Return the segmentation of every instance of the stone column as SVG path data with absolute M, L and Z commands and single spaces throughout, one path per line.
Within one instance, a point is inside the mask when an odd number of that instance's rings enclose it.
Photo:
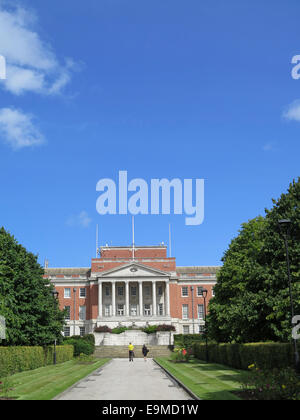
M 156 293 L 156 281 L 153 281 L 152 284 L 152 315 L 155 316 L 157 315 L 157 310 Z
M 100 279 L 98 279 L 98 317 L 101 318 L 103 317 L 103 313 L 102 296 L 102 283 Z
M 129 314 L 129 281 L 126 281 L 125 284 L 125 302 L 126 300 L 125 307 L 125 314 L 128 318 Z
M 143 281 L 139 282 L 139 312 L 140 316 L 143 316 L 143 282 L 141 282 Z
M 170 316 L 170 308 L 169 291 L 169 282 L 167 281 L 165 285 L 165 314 L 166 316 Z
M 116 285 L 115 281 L 112 281 L 112 316 L 115 317 L 116 315 Z

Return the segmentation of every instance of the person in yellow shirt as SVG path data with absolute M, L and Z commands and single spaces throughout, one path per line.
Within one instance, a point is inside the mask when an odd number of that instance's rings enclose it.
M 129 351 L 129 362 L 132 361 L 133 361 L 134 353 L 134 345 L 133 347 L 132 343 L 129 343 L 128 349 Z

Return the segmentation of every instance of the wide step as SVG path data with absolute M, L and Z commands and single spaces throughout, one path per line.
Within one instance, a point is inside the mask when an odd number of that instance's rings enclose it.
M 128 346 L 99 346 L 95 348 L 94 356 L 97 358 L 128 358 Z M 155 357 L 168 357 L 172 354 L 168 346 L 146 346 L 149 350 L 148 357 L 152 358 Z M 135 346 L 134 353 L 136 358 L 143 358 L 142 350 L 142 346 Z

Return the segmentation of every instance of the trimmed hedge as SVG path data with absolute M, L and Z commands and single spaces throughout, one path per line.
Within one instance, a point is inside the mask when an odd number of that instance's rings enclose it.
M 36 346 L 32 347 L 26 346 L 15 347 L 0 347 L 0 377 L 13 374 L 19 372 L 30 370 L 53 364 L 53 358 L 54 350 L 53 346 L 43 347 Z M 62 363 L 72 359 L 73 357 L 73 346 L 70 345 L 66 346 L 56 346 L 56 357 L 57 363 Z
M 92 339 L 90 335 L 87 335 L 82 337 L 80 336 L 75 336 L 64 338 L 64 344 L 68 345 L 69 344 L 73 346 L 74 348 L 74 357 L 80 356 L 80 354 L 91 355 L 94 353 L 95 349 L 95 343 L 94 339 Z
M 250 365 L 254 364 L 261 369 L 267 369 L 293 367 L 294 365 L 294 355 L 293 346 L 289 343 L 261 343 L 231 344 L 225 343 L 223 344 L 208 344 L 208 361 L 221 364 L 238 369 L 247 370 Z M 206 360 L 206 348 L 205 344 L 195 343 L 193 345 L 193 352 L 196 358 L 202 360 Z
M 205 339 L 204 339 L 202 335 L 198 334 L 178 334 L 174 335 L 174 345 L 175 345 L 187 348 L 191 348 L 195 342 L 204 342 Z

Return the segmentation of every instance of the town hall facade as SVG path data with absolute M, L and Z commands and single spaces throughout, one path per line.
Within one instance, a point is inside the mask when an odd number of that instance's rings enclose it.
M 167 256 L 167 248 L 164 244 L 157 246 L 129 247 L 119 247 L 105 246 L 100 248 L 100 257 L 91 259 L 91 267 L 81 268 L 53 268 L 45 267 L 45 275 L 55 287 L 58 294 L 61 309 L 66 309 L 67 314 L 64 336 L 82 335 L 94 332 L 95 327 L 104 326 L 111 328 L 119 326 L 132 326 L 141 327 L 165 324 L 175 326 L 177 334 L 200 333 L 205 323 L 205 315 L 209 301 L 213 295 L 213 290 L 216 283 L 216 274 L 219 268 L 215 266 L 177 267 L 175 258 Z

